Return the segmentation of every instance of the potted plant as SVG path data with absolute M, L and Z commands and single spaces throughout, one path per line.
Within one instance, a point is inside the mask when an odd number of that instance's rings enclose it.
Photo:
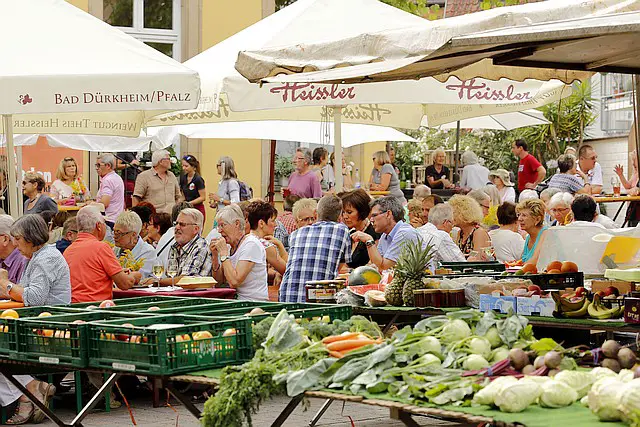
M 290 158 L 282 156 L 276 155 L 275 160 L 275 176 L 276 180 L 279 180 L 281 187 L 288 187 L 288 180 L 289 176 L 293 173 L 294 169 L 293 163 Z

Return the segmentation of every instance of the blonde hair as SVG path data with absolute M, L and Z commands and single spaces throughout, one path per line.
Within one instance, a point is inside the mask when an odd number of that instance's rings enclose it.
M 219 158 L 218 164 L 221 166 L 222 172 L 221 174 L 222 180 L 233 179 L 237 179 L 237 174 L 235 170 L 235 166 L 234 162 L 232 158 L 228 156 L 223 156 Z
M 454 216 L 454 222 L 457 218 L 467 224 L 481 224 L 484 218 L 482 209 L 480 205 L 476 200 L 469 196 L 463 195 L 455 195 L 447 202 L 453 210 Z
M 540 226 L 544 223 L 544 219 L 546 211 L 545 203 L 538 199 L 528 199 L 517 204 L 516 211 L 518 214 L 525 210 L 529 211 L 533 217 L 537 217 L 539 219 L 536 225 Z
M 74 158 L 68 157 L 64 157 L 66 158 L 62 159 L 56 171 L 56 178 L 62 181 L 66 179 L 74 179 L 78 177 L 78 165 Z M 67 176 L 65 171 L 66 167 L 71 164 L 75 165 L 76 169 L 76 174 L 72 177 Z
M 408 213 L 411 215 L 415 215 L 419 217 L 421 216 L 422 212 L 422 198 L 414 198 L 410 200 L 409 201 L 407 205 Z
M 373 158 L 376 163 L 382 165 L 386 164 L 390 164 L 391 162 L 389 155 L 386 151 L 378 151 L 374 153 L 373 154 Z
M 316 200 L 308 198 L 304 198 L 297 201 L 293 206 L 292 211 L 293 215 L 296 220 L 300 219 L 299 216 L 300 211 L 306 209 L 310 209 L 317 212 L 317 204 Z
M 435 158 L 440 154 L 444 155 L 446 160 L 446 153 L 444 149 L 442 148 L 438 148 L 432 152 L 432 157 L 435 162 Z

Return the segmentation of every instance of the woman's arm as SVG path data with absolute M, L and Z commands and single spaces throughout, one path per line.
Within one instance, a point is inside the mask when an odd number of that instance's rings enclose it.
M 199 197 L 189 202 L 193 205 L 204 203 L 206 199 L 206 191 L 203 187 L 203 189 L 199 190 Z
M 491 244 L 490 236 L 484 228 L 479 228 L 474 232 L 473 239 L 473 249 L 479 253 L 483 252 L 483 249 L 490 246 Z
M 223 272 L 227 283 L 233 288 L 237 288 L 241 286 L 254 265 L 254 262 L 243 260 L 239 261 L 234 269 L 233 263 L 228 257 L 222 264 L 221 269 Z
M 384 191 L 388 190 L 391 178 L 391 174 L 390 173 L 386 173 L 381 175 L 381 181 L 379 185 L 378 186 L 378 190 L 380 191 Z
M 266 257 L 267 263 L 273 267 L 277 272 L 283 275 L 285 271 L 286 265 L 286 261 L 282 259 L 279 255 L 278 250 L 276 246 L 271 246 L 266 249 Z

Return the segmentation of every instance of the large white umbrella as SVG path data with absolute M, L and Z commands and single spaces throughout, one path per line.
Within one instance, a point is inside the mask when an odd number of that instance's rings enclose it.
M 261 87 L 251 84 L 236 71 L 235 64 L 239 51 L 302 42 L 309 42 L 356 34 L 373 28 L 398 29 L 423 24 L 423 19 L 375 0 L 300 0 L 262 20 L 185 62 L 187 66 L 199 72 L 202 84 L 202 96 L 197 109 L 160 116 L 150 123 L 159 126 L 219 122 L 272 120 L 303 121 L 334 121 L 336 133 L 332 139 L 337 146 L 341 145 L 340 122 L 412 128 L 419 127 L 425 115 L 430 126 L 462 118 L 508 111 L 516 111 L 543 105 L 570 93 L 562 84 L 536 81 L 514 82 L 509 81 L 491 82 L 482 81 L 462 82 L 456 78 L 444 84 L 434 79 L 366 85 L 267 84 Z M 340 163 L 341 150 L 336 149 L 336 161 Z
M 162 140 L 149 129 L 148 136 L 142 133 L 139 137 L 133 138 L 112 136 L 94 135 L 58 134 L 24 134 L 14 135 L 14 146 L 18 147 L 35 145 L 40 136 L 45 136 L 47 140 L 48 145 L 52 147 L 61 147 L 84 151 L 97 152 L 140 151 L 157 150 L 171 146 L 173 142 Z M 4 138 L 0 138 L 0 146 L 6 146 Z
M 488 53 L 485 44 L 492 45 L 491 30 L 506 29 L 522 30 L 540 41 L 544 31 L 536 28 L 537 24 L 565 20 L 573 23 L 577 30 L 572 36 L 573 40 L 592 37 L 580 23 L 584 20 L 601 17 L 608 21 L 609 29 L 601 32 L 600 36 L 610 32 L 628 32 L 624 18 L 615 14 L 640 11 L 640 0 L 555 0 L 494 9 L 440 20 L 424 22 L 415 26 L 398 29 L 375 28 L 352 35 L 332 37 L 310 43 L 294 43 L 243 52 L 239 55 L 237 67 L 250 81 L 311 82 L 371 82 L 418 78 L 437 75 L 440 80 L 445 80 L 452 74 L 464 80 L 479 76 L 495 80 L 505 77 L 515 80 L 534 78 L 542 80 L 557 79 L 569 82 L 575 79 L 584 79 L 604 64 L 590 63 L 589 67 L 574 68 L 562 66 L 568 56 L 558 52 L 553 42 L 543 48 L 539 62 L 530 64 L 533 68 L 520 68 L 517 59 L 529 55 L 531 46 L 526 44 L 527 40 L 513 40 L 501 50 L 493 50 Z M 473 33 L 477 34 L 477 43 L 459 52 L 447 52 L 445 48 L 452 39 Z M 622 60 L 614 54 L 625 47 L 627 52 L 634 52 L 635 46 L 630 37 L 626 42 L 609 45 L 602 53 L 613 54 L 613 58 L 604 55 L 605 60 Z M 567 53 L 579 58 L 591 57 L 591 50 L 583 49 L 569 40 Z M 502 55 L 499 67 L 490 61 L 476 62 L 493 55 Z M 304 73 L 286 78 L 268 79 L 284 70 L 288 73 Z M 548 41 L 557 41 L 558 28 L 553 28 L 547 33 Z M 593 39 L 592 49 L 602 49 L 602 39 Z
M 137 136 L 149 115 L 162 112 L 196 107 L 199 96 L 199 80 L 196 72 L 190 69 L 117 29 L 62 0 L 3 0 L 0 5 L 0 59 L 0 112 L 3 118 L 3 127 L 0 131 L 7 136 L 7 142 L 9 185 L 14 187 L 9 195 L 12 214 L 17 212 L 17 197 L 13 147 L 13 133 L 66 133 Z

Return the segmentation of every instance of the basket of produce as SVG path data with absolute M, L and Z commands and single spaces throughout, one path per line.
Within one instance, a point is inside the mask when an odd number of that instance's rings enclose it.
M 201 304 L 190 306 L 165 306 L 156 311 L 159 314 L 212 315 L 220 315 L 224 316 L 232 310 L 235 310 L 236 315 L 240 316 L 254 308 L 260 307 L 265 309 L 265 311 L 278 311 L 286 306 L 286 303 L 281 303 L 262 301 L 248 301 L 226 300 L 226 303 Z
M 214 320 L 193 316 L 169 315 L 154 316 L 114 321 L 94 322 L 89 325 L 89 365 L 93 367 L 155 375 L 168 375 L 202 369 L 216 368 L 249 360 L 253 354 L 253 348 L 251 340 L 251 318 L 241 317 L 225 320 Z
M 248 316 L 255 322 L 260 321 L 269 317 L 274 318 L 282 309 L 286 309 L 288 313 L 298 319 L 316 320 L 321 319 L 327 322 L 330 322 L 337 319 L 346 320 L 350 318 L 352 313 L 352 307 L 347 305 L 334 305 L 322 304 L 300 303 L 292 303 L 285 307 L 275 310 L 266 311 L 261 307 L 256 307 L 249 311 L 242 314 Z M 233 316 L 238 316 L 237 312 L 225 314 L 221 318 L 227 318 Z M 220 315 L 215 314 L 216 318 Z
M 205 298 L 172 298 L 168 299 L 160 299 L 155 301 L 151 301 L 135 303 L 128 303 L 122 304 L 121 301 L 127 301 L 126 299 L 122 300 L 119 299 L 115 301 L 109 300 L 105 300 L 101 302 L 96 302 L 84 307 L 89 310 L 94 310 L 98 309 L 133 312 L 145 312 L 156 311 L 162 308 L 178 308 L 208 304 L 227 304 L 234 301 L 228 300 L 212 300 Z
M 88 343 L 87 339 L 88 322 L 101 320 L 126 319 L 133 317 L 143 317 L 139 314 L 100 310 L 72 313 L 63 313 L 32 318 L 21 319 L 16 322 L 18 342 L 18 351 L 20 360 L 49 364 L 82 368 L 87 366 L 88 362 L 87 355 Z
M 16 324 L 17 319 L 33 318 L 40 316 L 51 316 L 52 314 L 78 312 L 79 310 L 63 306 L 40 306 L 36 307 L 28 307 L 4 310 L 0 315 L 0 355 L 7 356 L 12 355 L 14 356 L 18 349 L 17 344 L 18 340 Z
M 569 287 L 575 288 L 584 286 L 584 274 L 578 271 L 578 267 L 575 263 L 567 261 L 563 262 L 557 261 L 552 261 L 543 271 L 539 272 L 535 264 L 529 263 L 524 264 L 522 268 L 515 272 L 505 272 L 500 276 L 522 276 L 530 281 L 534 284 L 540 286 L 543 290 L 548 289 L 561 289 Z
M 189 299 L 188 297 L 162 296 L 158 295 L 150 295 L 152 296 L 137 297 L 117 299 L 117 305 L 128 305 L 159 302 L 176 301 L 180 300 Z M 81 303 L 74 303 L 69 307 L 78 308 L 87 308 L 93 306 L 98 306 L 101 302 L 85 302 Z M 212 302 L 218 300 L 211 299 Z M 110 301 L 109 299 L 104 301 Z

